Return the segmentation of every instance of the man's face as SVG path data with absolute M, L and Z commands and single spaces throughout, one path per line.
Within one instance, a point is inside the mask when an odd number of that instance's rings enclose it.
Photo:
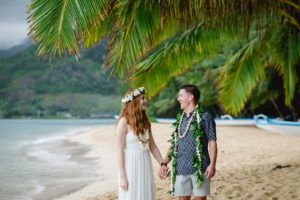
M 185 89 L 181 89 L 179 92 L 177 100 L 179 101 L 181 109 L 184 109 L 188 107 L 191 103 L 193 99 L 193 95 L 189 94 L 191 93 L 186 92 L 186 90 Z

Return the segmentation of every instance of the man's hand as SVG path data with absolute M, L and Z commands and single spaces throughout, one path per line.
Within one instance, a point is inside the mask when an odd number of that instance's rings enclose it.
M 205 174 L 205 176 L 207 180 L 210 180 L 215 174 L 216 168 L 215 170 L 215 165 L 210 164 L 207 168 Z
M 128 191 L 128 181 L 127 177 L 125 178 L 121 178 L 120 182 L 120 186 L 124 191 Z
M 168 166 L 162 165 L 159 171 L 158 176 L 161 177 L 159 178 L 163 180 L 167 178 L 168 169 L 170 168 L 166 167 Z

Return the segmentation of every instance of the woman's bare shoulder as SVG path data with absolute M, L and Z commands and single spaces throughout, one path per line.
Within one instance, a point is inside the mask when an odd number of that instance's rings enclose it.
M 117 125 L 118 126 L 123 126 L 121 127 L 126 126 L 127 128 L 127 119 L 125 117 L 121 117 L 118 122 Z

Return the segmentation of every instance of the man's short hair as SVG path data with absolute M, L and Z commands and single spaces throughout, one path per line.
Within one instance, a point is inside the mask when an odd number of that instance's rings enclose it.
M 184 90 L 192 95 L 193 95 L 194 99 L 194 102 L 196 105 L 200 97 L 200 91 L 197 86 L 193 85 L 191 85 L 187 84 L 187 85 L 180 86 L 182 87 L 179 89 L 184 89 Z

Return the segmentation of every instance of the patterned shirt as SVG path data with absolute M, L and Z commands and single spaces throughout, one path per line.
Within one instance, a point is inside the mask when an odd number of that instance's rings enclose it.
M 188 130 L 187 135 L 183 138 L 178 138 L 178 149 L 176 169 L 176 175 L 190 175 L 195 173 L 195 169 L 192 165 L 194 156 L 196 152 L 196 142 L 191 131 L 192 130 Z M 202 167 L 201 171 L 204 172 L 210 163 L 210 159 L 208 149 L 208 141 L 216 141 L 216 127 L 215 122 L 212 116 L 208 112 L 204 112 L 202 116 L 202 120 L 200 124 L 204 134 L 201 141 L 202 145 L 202 152 L 205 158 L 202 159 L 201 166 Z M 184 114 L 181 125 L 181 133 L 184 133 L 186 126 L 192 115 L 191 112 L 188 117 Z M 195 121 L 196 117 L 192 120 Z

